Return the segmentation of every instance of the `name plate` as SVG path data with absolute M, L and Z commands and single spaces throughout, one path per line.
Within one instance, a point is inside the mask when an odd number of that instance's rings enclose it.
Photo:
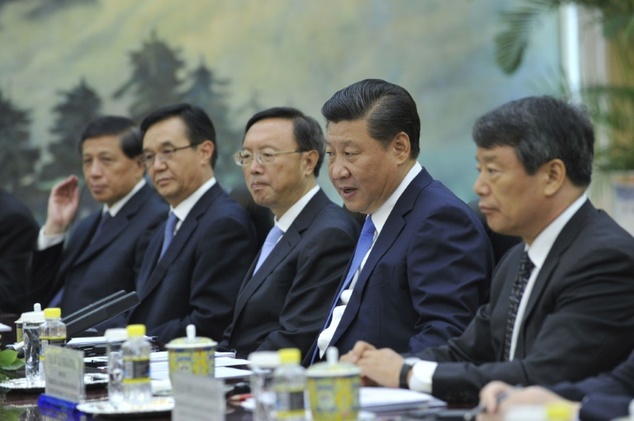
M 45 394 L 56 397 L 71 402 L 78 403 L 85 399 L 84 380 L 84 352 L 56 346 L 48 346 L 44 352 L 45 386 Z
M 201 419 L 220 420 L 225 418 L 225 402 L 223 381 L 215 378 L 190 374 L 188 373 L 179 372 L 170 374 L 172 385 L 172 392 L 174 399 L 174 408 L 172 412 L 172 420 L 179 421 L 188 421 L 194 419 Z

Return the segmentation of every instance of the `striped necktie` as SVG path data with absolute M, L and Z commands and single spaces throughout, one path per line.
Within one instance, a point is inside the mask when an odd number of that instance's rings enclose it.
M 528 251 L 525 251 L 521 258 L 518 272 L 509 297 L 509 308 L 506 328 L 505 332 L 504 353 L 504 361 L 510 360 L 510 352 L 514 326 L 520 302 L 534 266 L 528 255 Z

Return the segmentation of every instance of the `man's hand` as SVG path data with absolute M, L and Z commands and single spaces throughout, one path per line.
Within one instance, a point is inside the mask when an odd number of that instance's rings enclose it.
M 484 413 L 480 414 L 477 419 L 479 421 L 500 421 L 502 418 L 499 408 L 499 404 L 503 401 L 502 397 L 506 397 L 512 393 L 512 391 L 518 391 L 521 389 L 515 389 L 509 384 L 499 381 L 492 381 L 485 386 L 480 392 L 480 405 L 486 408 Z
M 533 386 L 522 389 L 515 388 L 503 382 L 495 381 L 485 386 L 480 393 L 480 403 L 486 407 L 486 411 L 478 416 L 477 421 L 499 421 L 503 419 L 504 413 L 512 407 L 526 405 L 537 405 L 544 406 L 555 403 L 559 404 L 570 405 L 576 414 L 579 410 L 580 404 L 566 400 L 554 393 L 542 387 L 537 386 Z
M 399 354 L 392 350 L 387 348 L 381 349 L 365 349 L 356 363 L 361 369 L 361 376 L 365 385 L 375 384 L 381 386 L 399 388 L 399 376 L 404 360 Z
M 48 202 L 47 219 L 44 226 L 44 233 L 48 235 L 62 234 L 66 231 L 73 220 L 77 212 L 79 204 L 79 196 L 78 177 L 71 175 L 54 186 L 50 194 Z
M 352 350 L 340 357 L 340 360 L 344 362 L 348 362 L 356 364 L 361 357 L 364 352 L 368 350 L 375 350 L 376 348 L 372 345 L 366 342 L 362 341 L 357 341 L 354 346 Z

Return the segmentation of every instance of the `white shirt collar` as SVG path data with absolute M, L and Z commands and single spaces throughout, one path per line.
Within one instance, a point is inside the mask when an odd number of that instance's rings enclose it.
M 395 205 L 398 200 L 404 191 L 415 177 L 422 171 L 422 166 L 417 161 L 412 168 L 408 172 L 399 185 L 386 201 L 372 214 L 370 216 L 375 227 L 376 230 L 375 239 L 380 233 Z
M 286 232 L 297 217 L 308 203 L 321 188 L 317 185 L 310 190 L 289 208 L 282 216 L 279 220 L 274 219 L 277 226 L 284 232 Z
M 176 229 L 178 229 L 182 223 L 186 218 L 192 209 L 203 195 L 212 187 L 217 183 L 215 177 L 211 177 L 210 179 L 203 184 L 195 191 L 188 197 L 180 203 L 175 207 L 170 207 L 170 210 L 176 215 L 179 220 Z
M 567 208 L 543 230 L 538 235 L 528 249 L 528 253 L 532 263 L 534 264 L 537 269 L 541 268 L 553 245 L 563 228 L 587 200 L 587 195 L 584 193 Z
M 109 212 L 111 217 L 115 217 L 116 215 L 122 208 L 130 199 L 133 195 L 137 193 L 146 183 L 145 177 L 142 177 L 141 179 L 133 188 L 128 194 L 118 201 L 109 207 L 106 203 L 103 206 L 102 214 Z

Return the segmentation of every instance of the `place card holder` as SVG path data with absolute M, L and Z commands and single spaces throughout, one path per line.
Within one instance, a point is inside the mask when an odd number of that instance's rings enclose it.
M 222 380 L 211 377 L 195 375 L 189 373 L 179 372 L 171 374 L 172 390 L 174 398 L 174 408 L 172 412 L 172 421 L 187 421 L 193 419 L 225 419 L 225 404 L 224 384 Z
M 41 414 L 56 420 L 69 420 L 78 421 L 87 419 L 82 413 L 77 410 L 77 405 L 85 399 L 84 373 L 84 352 L 56 346 L 50 346 L 45 349 L 44 367 L 46 375 L 45 393 L 38 398 L 38 405 Z
M 77 408 L 78 403 L 69 401 L 45 394 L 41 394 L 38 400 L 38 408 L 41 415 L 56 420 L 62 420 L 83 421 L 88 420 L 87 415 L 80 412 Z

